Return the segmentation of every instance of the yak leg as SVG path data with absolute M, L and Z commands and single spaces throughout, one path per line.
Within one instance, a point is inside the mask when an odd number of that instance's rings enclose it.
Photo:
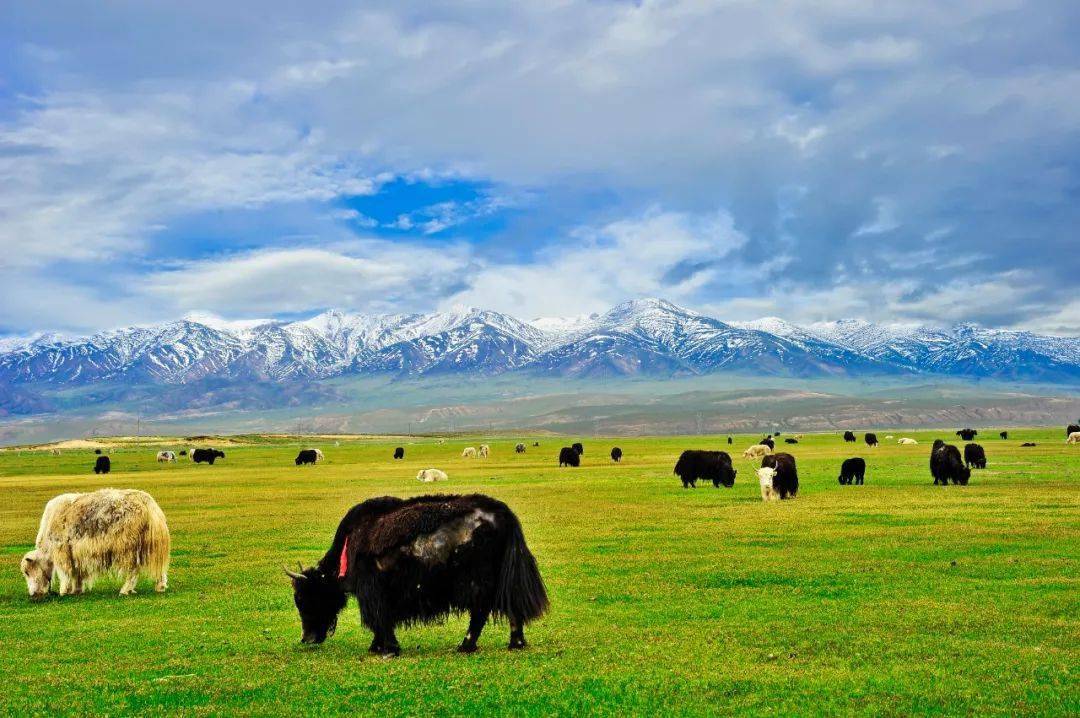
M 401 649 L 395 634 L 393 624 L 386 624 L 375 629 L 373 641 L 369 648 L 369 652 L 384 656 L 397 656 L 401 654 Z
M 508 648 L 510 650 L 524 649 L 527 645 L 523 631 L 523 627 L 521 623 L 511 619 L 510 624 L 510 636 Z
M 485 608 L 479 609 L 474 608 L 471 612 L 469 626 L 466 634 L 462 642 L 458 648 L 458 652 L 465 653 L 471 653 L 477 651 L 477 642 L 489 617 L 490 609 Z
M 128 573 L 125 581 L 120 590 L 120 595 L 130 595 L 136 593 L 136 586 L 139 574 L 138 569 L 135 569 Z

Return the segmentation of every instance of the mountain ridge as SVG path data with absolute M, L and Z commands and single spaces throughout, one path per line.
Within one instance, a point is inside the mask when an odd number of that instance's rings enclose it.
M 112 330 L 70 340 L 46 335 L 0 343 L 0 382 L 27 387 L 89 386 L 108 381 L 155 384 L 184 384 L 207 380 L 222 382 L 273 382 L 310 381 L 350 375 L 475 375 L 532 372 L 548 376 L 591 377 L 700 375 L 736 371 L 772 376 L 811 377 L 861 377 L 879 375 L 934 375 L 983 379 L 1080 382 L 1080 339 L 960 325 L 947 329 L 887 326 L 852 319 L 798 326 L 775 316 L 748 322 L 725 322 L 660 299 L 638 299 L 620 303 L 604 313 L 570 318 L 541 318 L 526 322 L 499 312 L 477 308 L 422 314 L 373 315 L 331 310 L 297 321 L 196 321 L 197 315 L 155 325 Z

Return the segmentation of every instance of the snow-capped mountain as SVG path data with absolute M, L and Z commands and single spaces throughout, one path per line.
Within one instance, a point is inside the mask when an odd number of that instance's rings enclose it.
M 47 334 L 0 343 L 0 383 L 24 388 L 82 386 L 104 383 L 178 385 L 209 381 L 218 383 L 310 381 L 345 375 L 399 375 L 496 374 L 519 370 L 557 376 L 607 377 L 629 375 L 673 376 L 735 371 L 752 374 L 808 377 L 919 374 L 1026 380 L 1080 381 L 1080 340 L 960 325 L 949 329 L 885 326 L 850 319 L 801 327 L 778 318 L 726 323 L 656 298 L 622 302 L 605 313 L 566 319 L 539 318 L 526 323 L 495 311 L 468 309 L 428 314 L 364 315 L 332 310 L 298 322 L 198 320 L 198 316 L 154 326 L 113 330 L 77 340 Z

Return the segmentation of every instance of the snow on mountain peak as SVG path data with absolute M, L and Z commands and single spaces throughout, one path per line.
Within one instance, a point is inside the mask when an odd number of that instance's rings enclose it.
M 1080 380 L 1080 340 L 961 325 L 948 329 L 878 324 L 852 319 L 798 326 L 775 316 L 729 324 L 658 298 L 624 301 L 604 313 L 569 317 L 539 317 L 527 323 L 505 314 L 472 306 L 425 314 L 371 315 L 330 309 L 307 319 L 289 323 L 271 320 L 229 320 L 207 313 L 193 313 L 176 322 L 102 332 L 79 340 L 46 336 L 0 339 L 0 382 L 88 383 L 118 378 L 178 383 L 210 376 L 221 379 L 318 378 L 353 373 L 500 372 L 525 367 L 557 375 L 595 376 L 641 372 L 676 374 L 736 370 L 799 376 L 913 372 L 990 377 Z

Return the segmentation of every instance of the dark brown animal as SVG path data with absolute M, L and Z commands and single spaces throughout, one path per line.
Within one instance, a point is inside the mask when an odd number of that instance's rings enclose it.
M 349 594 L 357 597 L 362 623 L 375 634 L 368 652 L 393 657 L 402 651 L 394 631 L 400 626 L 441 621 L 451 613 L 469 612 L 469 628 L 458 650 L 466 654 L 477 650 L 477 641 L 490 616 L 506 618 L 510 627 L 509 649 L 525 648 L 524 626 L 546 613 L 550 604 L 535 559 L 529 550 L 518 518 L 504 503 L 480 494 L 420 496 L 404 500 L 393 497 L 374 498 L 353 507 L 340 522 L 329 550 L 316 566 L 295 572 L 287 569 L 302 625 L 302 642 L 318 644 L 332 636 Z

